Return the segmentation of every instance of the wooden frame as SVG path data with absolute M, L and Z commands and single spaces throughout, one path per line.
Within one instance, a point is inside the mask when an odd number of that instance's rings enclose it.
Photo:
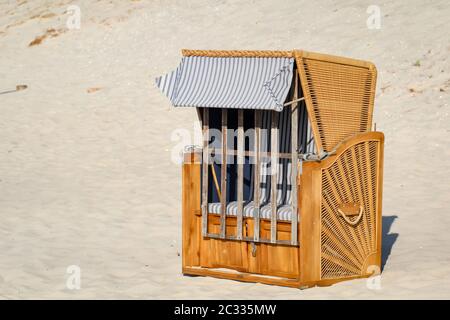
M 272 243 L 277 243 L 277 195 L 278 173 L 278 141 L 279 137 L 278 120 L 278 112 L 272 110 L 271 133 L 271 198 L 271 234 L 270 238 Z
M 255 161 L 254 191 L 255 215 L 254 231 L 253 235 L 256 242 L 260 241 L 260 187 L 259 189 L 260 183 L 260 151 L 261 133 L 260 135 L 261 129 L 261 113 L 259 110 L 255 110 L 255 142 L 254 151 L 256 160 Z
M 381 207 L 384 135 L 378 131 L 353 135 L 340 144 L 333 155 L 320 162 L 304 162 L 303 172 L 299 177 L 299 209 L 301 220 L 297 225 L 300 232 L 300 246 L 288 246 L 291 242 L 291 224 L 277 221 L 277 238 L 285 240 L 285 245 L 266 242 L 255 243 L 256 255 L 250 242 L 208 237 L 203 237 L 201 231 L 200 186 L 201 182 L 201 153 L 188 153 L 184 154 L 183 178 L 183 273 L 189 275 L 200 275 L 231 279 L 302 288 L 306 287 L 330 285 L 340 281 L 371 276 L 369 265 L 381 266 Z M 322 179 L 323 172 L 343 159 L 350 159 L 347 154 L 368 143 L 375 147 L 376 152 L 369 159 L 372 168 L 376 168 L 375 183 L 376 189 L 373 195 L 376 200 L 371 212 L 374 217 L 374 233 L 370 235 L 374 240 L 373 250 L 365 255 L 357 274 L 338 275 L 334 277 L 324 277 L 322 262 L 323 249 L 322 236 L 324 220 L 320 213 L 324 202 Z M 243 239 L 253 240 L 255 220 L 251 218 L 243 218 Z M 234 234 L 238 224 L 236 217 L 228 217 L 226 223 L 227 234 Z M 220 215 L 210 215 L 207 228 L 220 230 Z M 270 220 L 261 219 L 261 234 L 268 237 L 272 231 Z M 340 222 L 340 229 L 352 228 L 337 216 L 331 218 Z M 341 240 L 336 238 L 335 246 L 342 246 Z M 219 268 L 231 269 L 227 273 Z M 357 155 L 365 158 L 367 155 Z M 357 247 L 356 243 L 350 245 Z
M 298 201 L 297 184 L 298 184 L 297 177 L 298 169 L 297 171 L 298 163 L 298 102 L 300 101 L 298 98 L 298 79 L 297 74 L 293 80 L 293 91 L 294 89 L 293 97 L 293 101 L 297 102 L 291 106 L 291 152 L 292 156 L 291 161 L 292 172 L 291 173 L 292 195 L 292 212 L 293 212 L 291 220 L 291 245 L 298 245 Z
M 244 113 L 241 108 L 238 112 L 238 132 L 237 147 L 238 151 L 237 156 L 238 172 L 237 203 L 238 201 L 237 212 L 237 239 L 242 241 L 243 235 L 243 230 L 242 226 L 243 222 L 243 175 L 244 153 Z
M 228 150 L 227 143 L 227 136 L 228 132 L 227 123 L 228 109 L 222 109 L 222 115 L 221 120 L 222 124 L 221 128 L 222 136 L 222 155 L 221 160 L 222 158 L 221 165 L 221 192 L 220 201 L 221 205 L 220 224 L 220 237 L 225 239 L 226 235 L 226 229 L 225 225 L 226 221 L 227 199 L 227 148 Z
M 202 165 L 202 198 L 201 196 L 202 202 L 202 233 L 205 237 L 208 233 L 207 224 L 208 226 L 208 179 L 209 151 L 209 111 L 206 107 L 203 111 L 203 121 L 202 125 L 203 143 L 203 163 L 207 165 Z
M 208 213 L 208 164 L 210 154 L 208 129 L 209 109 L 203 109 L 203 131 L 204 135 L 203 152 L 185 152 L 183 167 L 183 260 L 183 274 L 205 276 L 301 288 L 330 285 L 339 281 L 372 276 L 370 265 L 381 267 L 381 215 L 384 135 L 380 132 L 371 132 L 376 75 L 376 68 L 369 62 L 302 51 L 213 51 L 183 50 L 184 55 L 225 57 L 288 57 L 295 58 L 297 68 L 294 79 L 292 101 L 285 103 L 285 108 L 291 108 L 291 153 L 278 153 L 278 143 L 277 112 L 273 111 L 271 130 L 272 135 L 271 152 L 261 152 L 261 110 L 255 110 L 255 135 L 254 150 L 244 150 L 244 111 L 238 110 L 238 123 L 237 150 L 230 150 L 227 145 L 227 110 L 222 108 L 222 148 L 219 152 L 222 160 L 220 188 L 221 214 Z M 290 222 L 277 220 L 277 172 L 271 176 L 271 219 L 262 218 L 259 213 L 260 185 L 260 163 L 263 156 L 271 156 L 272 170 L 277 168 L 278 158 L 290 158 L 292 162 L 291 176 L 294 195 L 292 201 L 292 218 Z M 299 169 L 299 162 L 297 133 L 298 127 L 298 102 L 304 99 L 310 118 L 319 161 L 303 161 Z M 256 157 L 254 199 L 257 213 L 251 218 L 243 216 L 243 161 L 245 156 Z M 238 207 L 236 216 L 226 216 L 226 169 L 227 155 L 237 156 L 237 197 Z M 336 97 L 328 87 L 334 80 L 332 72 L 341 76 L 334 84 L 341 89 Z M 352 86 L 342 81 L 346 76 L 352 79 Z M 300 87 L 304 96 L 298 97 Z

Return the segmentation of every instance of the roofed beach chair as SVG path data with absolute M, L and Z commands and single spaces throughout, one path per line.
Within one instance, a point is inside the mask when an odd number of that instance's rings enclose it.
M 183 59 L 175 71 L 156 79 L 156 84 L 176 107 L 196 107 L 203 130 L 203 147 L 185 151 L 183 167 L 183 244 L 182 261 L 184 274 L 206 276 L 303 288 L 318 285 L 329 285 L 339 281 L 370 276 L 381 267 L 381 206 L 384 135 L 371 129 L 376 79 L 376 69 L 372 63 L 352 59 L 302 51 L 217 51 L 183 50 Z

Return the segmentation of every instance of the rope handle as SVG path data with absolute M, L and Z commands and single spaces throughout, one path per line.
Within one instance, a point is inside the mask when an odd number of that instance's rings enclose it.
M 211 166 L 212 174 L 216 190 L 218 194 L 219 198 L 221 198 L 221 191 L 219 186 L 217 177 L 214 165 L 212 162 L 210 165 Z
M 364 209 L 363 211 L 363 206 L 360 205 L 359 207 L 359 211 L 358 216 L 354 221 L 351 221 L 343 211 L 339 208 L 337 210 L 338 212 L 347 223 L 352 226 L 356 226 L 360 221 L 363 215 Z

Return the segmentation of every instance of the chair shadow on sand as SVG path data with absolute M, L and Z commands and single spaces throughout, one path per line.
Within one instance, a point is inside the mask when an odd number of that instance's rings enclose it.
M 390 230 L 394 220 L 398 218 L 398 216 L 394 215 L 390 216 L 383 216 L 382 219 L 382 256 L 381 269 L 384 270 L 385 265 L 391 253 L 392 249 L 393 246 L 397 239 L 399 235 L 398 233 L 390 233 Z

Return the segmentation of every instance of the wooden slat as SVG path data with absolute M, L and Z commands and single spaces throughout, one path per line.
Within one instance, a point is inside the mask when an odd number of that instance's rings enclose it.
M 297 105 L 298 102 L 305 100 L 305 98 L 303 97 L 301 98 L 293 98 L 293 100 L 288 102 L 284 104 L 284 106 L 288 106 L 293 104 Z M 296 76 L 296 70 L 294 73 L 294 76 Z M 295 92 L 296 97 L 297 96 L 297 92 Z M 296 79 L 293 80 L 296 81 Z M 294 85 L 296 85 L 295 82 Z
M 277 111 L 272 111 L 271 136 L 271 242 L 276 244 L 277 236 L 277 187 L 278 173 L 277 175 L 278 167 L 278 121 L 279 115 Z
M 182 263 L 183 267 L 197 265 L 199 264 L 198 248 L 200 239 L 198 236 L 201 231 L 201 223 L 197 224 L 198 218 L 194 212 L 198 210 L 200 213 L 201 203 L 201 164 L 200 160 L 201 156 L 192 151 L 193 152 L 185 152 L 183 156 L 182 175 L 182 258 Z M 200 228 L 196 228 L 198 224 Z
M 222 151 L 221 176 L 221 196 L 220 200 L 221 204 L 221 208 L 220 231 L 221 238 L 225 238 L 226 229 L 225 218 L 226 220 L 227 200 L 226 202 L 227 196 L 227 165 L 227 152 L 226 154 L 227 146 L 227 109 L 223 108 L 222 111 L 222 147 L 223 153 Z
M 209 108 L 203 108 L 203 127 L 202 131 L 203 135 L 203 150 L 202 173 L 202 233 L 204 237 L 208 232 L 208 174 L 209 152 L 209 146 L 208 148 L 209 140 Z
M 242 239 L 239 239 L 235 236 L 228 235 L 224 238 L 227 240 L 241 241 L 242 240 L 250 242 L 254 242 L 254 238 L 248 237 L 242 237 Z M 289 240 L 277 240 L 275 243 L 280 245 L 287 246 L 292 246 L 291 241 Z M 215 239 L 223 239 L 221 236 L 215 233 L 207 233 L 205 237 Z M 273 243 L 270 239 L 259 239 L 258 243 L 265 243 L 269 244 Z
M 297 181 L 298 150 L 298 103 L 292 105 L 291 120 L 291 151 L 292 155 L 291 166 L 291 192 L 292 206 L 291 229 L 291 244 L 295 246 L 298 242 L 298 216 Z M 298 76 L 296 72 L 294 72 L 294 90 L 293 101 L 297 100 L 298 96 Z
M 281 245 L 287 246 L 291 246 L 291 244 L 290 240 L 277 240 L 274 242 L 273 242 L 269 239 L 261 239 L 257 242 L 262 243 L 272 244 L 275 243 Z M 250 241 L 254 240 L 253 239 L 245 237 L 244 236 L 244 240 Z
M 255 154 L 254 169 L 254 204 L 255 208 L 254 221 L 255 219 L 254 228 L 254 240 L 259 242 L 260 234 L 260 169 L 261 165 L 260 152 L 260 146 L 261 124 L 261 110 L 255 110 L 255 140 L 254 138 L 255 143 L 254 150 Z
M 204 276 L 210 276 L 225 279 L 232 279 L 240 281 L 249 282 L 256 282 L 266 284 L 287 286 L 289 287 L 300 288 L 300 282 L 296 279 L 287 278 L 275 276 L 268 276 L 251 273 L 240 272 L 234 271 L 226 271 L 226 269 L 212 268 L 190 267 L 186 267 L 182 270 L 184 275 L 185 274 Z M 313 287 L 313 284 L 309 285 Z
M 292 156 L 291 153 L 278 153 L 278 158 L 291 159 Z M 267 157 L 271 157 L 271 153 L 269 152 L 260 151 L 260 157 L 262 158 Z M 229 156 L 238 154 L 238 150 L 228 149 L 227 150 L 228 157 Z M 244 151 L 244 156 L 255 157 L 256 153 L 252 151 Z M 220 149 L 210 148 L 210 151 L 214 152 L 215 155 L 221 155 L 221 151 Z
M 242 226 L 243 220 L 243 178 L 244 150 L 244 114 L 242 109 L 238 109 L 238 126 L 237 149 L 237 238 L 242 240 L 243 234 Z

